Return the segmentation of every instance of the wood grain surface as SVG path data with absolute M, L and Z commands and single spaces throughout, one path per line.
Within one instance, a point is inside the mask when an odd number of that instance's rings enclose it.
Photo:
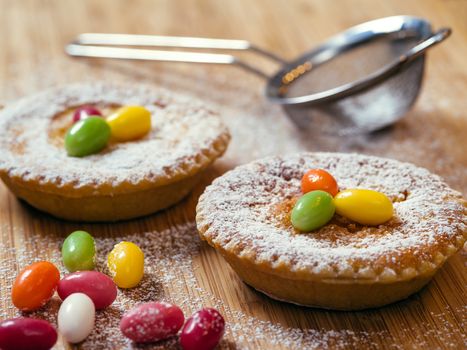
M 0 105 L 51 86 L 72 82 L 103 80 L 135 84 L 143 82 L 199 97 L 219 108 L 234 137 L 228 151 L 207 174 L 189 198 L 171 209 L 146 218 L 117 224 L 83 225 L 56 220 L 18 201 L 0 184 L 0 319 L 17 315 L 9 296 L 12 281 L 20 268 L 37 259 L 49 259 L 59 264 L 59 247 L 65 236 L 74 229 L 83 228 L 93 233 L 99 242 L 102 255 L 121 238 L 139 240 L 148 250 L 146 263 L 153 268 L 139 291 L 119 292 L 120 306 L 97 317 L 95 334 L 78 347 L 92 349 L 133 347 L 118 334 L 118 318 L 127 305 L 154 298 L 180 303 L 187 316 L 202 305 L 219 307 L 229 326 L 220 348 L 239 349 L 372 348 L 377 349 L 459 349 L 467 347 L 467 292 L 466 255 L 462 252 L 453 257 L 425 289 L 406 300 L 384 308 L 360 312 L 335 312 L 303 308 L 274 301 L 244 285 L 217 253 L 197 239 L 194 221 L 197 198 L 212 179 L 235 166 L 262 156 L 308 150 L 356 152 L 390 157 L 423 166 L 440 175 L 455 189 L 467 194 L 467 0 L 378 1 L 348 0 L 329 1 L 229 0 L 220 1 L 144 0 L 133 1 L 113 0 L 86 1 L 62 0 L 0 0 Z M 414 108 L 395 126 L 374 135 L 342 138 L 320 135 L 318 127 L 312 132 L 302 130 L 293 124 L 280 107 L 269 104 L 262 96 L 263 81 L 234 67 L 181 64 L 72 59 L 63 54 L 64 45 L 80 32 L 108 32 L 195 36 L 246 39 L 289 59 L 314 46 L 331 35 L 363 21 L 396 14 L 410 14 L 426 17 L 435 27 L 450 26 L 453 30 L 452 38 L 429 52 L 422 92 Z M 34 315 L 55 321 L 59 301 L 55 298 L 50 305 Z M 278 67 L 243 53 L 244 60 L 250 60 L 269 73 Z M 178 348 L 176 340 L 154 345 L 158 348 Z M 70 348 L 60 337 L 56 349 Z

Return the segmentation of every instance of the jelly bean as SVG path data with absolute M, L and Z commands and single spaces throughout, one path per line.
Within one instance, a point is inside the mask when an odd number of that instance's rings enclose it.
M 221 314 L 216 310 L 212 308 L 206 308 L 197 312 L 191 317 L 188 319 L 183 328 L 180 337 L 180 344 L 184 350 L 211 350 L 215 348 L 224 334 L 225 321 Z
M 84 231 L 73 231 L 65 240 L 62 247 L 62 259 L 65 267 L 71 272 L 86 270 L 93 270 L 95 262 L 95 243 L 93 237 L 88 233 Z
M 151 128 L 151 114 L 146 108 L 139 106 L 127 106 L 121 108 L 107 118 L 107 121 L 111 127 L 112 137 L 119 141 L 128 141 L 140 138 L 147 134 Z
M 47 350 L 53 347 L 57 340 L 57 332 L 53 326 L 48 322 L 43 320 L 30 318 L 19 317 L 2 321 L 0 324 L 0 349 L 5 350 L 29 350 L 33 349 L 38 350 Z
M 95 309 L 94 304 L 88 296 L 82 293 L 74 293 L 66 298 L 61 305 L 58 314 L 58 328 L 60 332 L 67 341 L 74 344 L 83 341 L 91 332 L 94 326 L 95 316 Z
M 177 334 L 184 322 L 184 317 L 183 313 L 179 307 L 163 302 L 149 302 L 140 305 L 127 312 L 122 318 L 120 324 L 121 332 L 128 338 L 138 343 L 155 342 L 165 339 Z
M 332 196 L 335 196 L 338 192 L 338 187 L 337 183 L 335 179 L 331 174 L 326 171 L 322 169 L 311 169 L 304 174 L 301 181 L 301 189 L 304 194 L 316 190 L 321 190 L 327 192 Z
M 131 288 L 137 286 L 143 277 L 144 271 L 144 254 L 138 246 L 130 242 L 121 242 L 114 246 L 108 257 L 107 265 L 110 272 L 116 285 L 121 288 Z
M 117 297 L 117 287 L 110 277 L 102 273 L 95 271 L 83 271 L 70 274 L 64 277 L 58 284 L 57 292 L 61 299 L 64 300 L 70 295 L 74 293 L 82 293 L 91 298 L 97 310 L 104 309 L 111 305 Z
M 33 311 L 45 305 L 51 298 L 55 292 L 60 279 L 60 275 L 59 271 L 52 263 L 45 261 L 37 262 L 24 268 L 17 277 L 12 288 L 12 301 L 15 306 L 22 311 Z
M 379 225 L 389 220 L 393 215 L 393 207 L 392 203 L 387 196 L 380 192 L 362 189 L 350 189 L 339 192 L 334 199 L 334 203 L 338 214 L 363 225 Z
M 84 106 L 83 106 L 76 109 L 73 115 L 73 122 L 76 122 L 80 120 L 85 119 L 92 116 L 102 116 L 102 113 L 96 108 L 92 106 L 88 105 Z
M 319 228 L 325 225 L 334 216 L 335 209 L 332 196 L 328 193 L 320 190 L 309 192 L 298 199 L 291 213 L 291 221 L 293 226 L 300 231 L 308 232 Z
M 110 128 L 106 121 L 99 117 L 88 117 L 90 118 L 83 119 L 75 123 L 67 132 L 65 139 L 65 146 L 68 156 L 81 157 L 96 153 L 105 147 L 110 137 Z

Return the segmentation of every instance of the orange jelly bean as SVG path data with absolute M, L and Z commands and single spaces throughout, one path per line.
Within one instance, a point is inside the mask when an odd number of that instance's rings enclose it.
M 302 192 L 305 194 L 312 191 L 319 190 L 327 192 L 332 196 L 335 196 L 338 192 L 338 187 L 337 182 L 333 176 L 325 170 L 321 169 L 312 169 L 308 170 L 302 178 L 301 183 Z
M 14 282 L 11 295 L 13 304 L 22 311 L 34 311 L 45 305 L 52 297 L 58 285 L 60 278 L 59 270 L 52 263 L 45 261 L 41 261 L 28 266 L 21 271 Z

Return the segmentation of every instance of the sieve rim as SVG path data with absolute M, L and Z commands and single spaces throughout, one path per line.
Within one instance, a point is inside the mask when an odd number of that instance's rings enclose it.
M 415 33 L 420 42 L 433 35 L 431 25 L 426 19 L 413 16 L 402 15 L 382 18 L 359 24 L 344 31 L 332 37 L 322 44 L 285 65 L 268 80 L 265 91 L 266 97 L 273 103 L 284 105 L 315 105 L 345 97 L 372 86 L 392 75 L 408 63 L 404 54 L 396 58 L 391 62 L 365 77 L 322 91 L 307 95 L 290 97 L 284 96 L 281 91 L 286 86 L 283 81 L 286 74 L 298 69 L 305 75 L 322 64 L 343 53 L 382 37 L 406 32 Z M 295 84 L 292 80 L 288 85 Z

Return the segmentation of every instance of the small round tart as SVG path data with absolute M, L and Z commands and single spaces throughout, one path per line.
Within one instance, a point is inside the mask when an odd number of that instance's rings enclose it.
M 71 85 L 50 90 L 21 100 L 0 112 L 0 176 L 7 186 L 20 198 L 39 209 L 61 218 L 83 221 L 113 221 L 143 216 L 173 205 L 187 195 L 205 169 L 226 150 L 230 137 L 228 130 L 216 113 L 199 101 L 146 86 L 128 86 L 97 83 Z M 135 141 L 121 142 L 112 141 L 99 153 L 80 158 L 68 156 L 64 146 L 64 138 L 67 130 L 72 124 L 74 109 L 84 105 L 92 105 L 107 115 L 124 105 L 141 105 L 152 113 L 152 128 L 147 135 Z
M 354 154 L 324 153 L 305 153 L 291 156 L 266 158 L 238 167 L 215 180 L 205 191 L 198 203 L 196 221 L 201 237 L 220 252 L 241 278 L 248 284 L 273 298 L 298 304 L 332 309 L 353 310 L 381 306 L 404 298 L 422 288 L 447 259 L 462 247 L 466 238 L 466 206 L 461 194 L 451 189 L 437 176 L 422 168 L 388 159 Z M 371 189 L 385 193 L 393 203 L 394 217 L 384 224 L 374 227 L 362 226 L 337 215 L 327 224 L 320 229 L 307 233 L 296 231 L 290 223 L 290 214 L 295 202 L 301 195 L 300 181 L 304 173 L 311 168 L 324 168 L 335 177 L 341 190 L 352 188 Z

